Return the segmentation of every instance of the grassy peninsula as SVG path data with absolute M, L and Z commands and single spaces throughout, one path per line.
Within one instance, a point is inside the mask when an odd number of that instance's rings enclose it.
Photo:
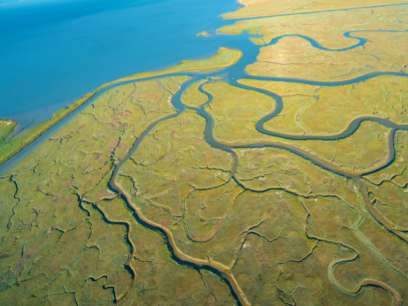
M 105 84 L 93 91 L 87 94 L 67 107 L 58 111 L 51 119 L 40 124 L 29 131 L 22 136 L 11 140 L 5 141 L 5 137 L 10 133 L 11 126 L 9 127 L 6 122 L 0 125 L 0 164 L 1 164 L 23 149 L 28 145 L 53 126 L 59 122 L 72 112 L 85 103 L 100 91 L 108 87 L 117 83 L 170 74 L 182 72 L 187 72 L 206 71 L 220 69 L 233 65 L 242 57 L 242 51 L 225 48 L 220 48 L 216 54 L 210 58 L 197 60 L 187 60 L 173 67 L 161 71 L 141 73 L 117 80 Z

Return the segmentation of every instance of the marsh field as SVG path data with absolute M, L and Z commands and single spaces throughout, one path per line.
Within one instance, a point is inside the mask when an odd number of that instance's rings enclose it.
M 0 120 L 0 154 L 13 156 L 0 167 L 0 305 L 7 305 L 294 305 L 389 305 L 402 306 L 408 302 L 408 4 L 397 0 L 350 1 L 242 0 L 238 9 L 221 15 L 219 27 L 199 33 L 196 39 L 220 42 L 218 50 L 206 58 L 187 59 L 169 68 L 126 75 L 97 89 L 22 136 L 8 139 L 17 121 Z M 32 144 L 24 145 L 29 136 Z

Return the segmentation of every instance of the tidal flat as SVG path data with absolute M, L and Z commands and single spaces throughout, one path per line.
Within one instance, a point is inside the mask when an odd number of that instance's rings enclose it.
M 404 65 L 407 51 L 406 7 L 397 1 L 357 1 L 364 8 L 345 10 L 352 2 L 324 1 L 318 9 L 311 1 L 308 10 L 337 9 L 331 13 L 295 14 L 306 11 L 295 1 L 281 2 L 293 15 L 263 18 L 265 12 L 250 7 L 273 7 L 274 1 L 247 0 L 238 13 L 261 18 L 243 20 L 220 29 L 215 35 L 229 35 L 248 40 L 252 49 L 221 48 L 212 58 L 184 62 L 164 71 L 138 74 L 104 85 L 70 121 L 23 160 L 0 176 L 0 301 L 7 305 L 376 305 L 402 306 L 408 299 L 408 151 L 407 76 Z M 293 68 L 278 69 L 290 60 L 297 61 Z M 276 57 L 282 62 L 264 62 Z M 310 61 L 318 61 L 318 70 Z M 371 8 L 382 3 L 388 6 Z

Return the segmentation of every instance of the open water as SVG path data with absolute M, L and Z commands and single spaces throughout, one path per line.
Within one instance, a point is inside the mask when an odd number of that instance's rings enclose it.
M 17 119 L 22 123 L 21 128 L 33 126 L 50 118 L 54 112 L 66 106 L 87 93 L 107 82 L 143 71 L 159 70 L 178 64 L 181 60 L 205 58 L 215 54 L 219 46 L 226 46 L 222 43 L 225 36 L 215 36 L 210 38 L 196 37 L 197 33 L 216 28 L 228 22 L 222 20 L 219 15 L 237 9 L 238 5 L 235 0 L 72 0 L 0 0 L 0 118 L 7 117 Z

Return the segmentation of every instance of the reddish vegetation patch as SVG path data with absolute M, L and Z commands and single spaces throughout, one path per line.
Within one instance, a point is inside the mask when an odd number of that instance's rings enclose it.
M 315 120 L 314 123 L 315 125 L 320 126 L 325 125 L 325 121 L 321 120 Z
M 76 129 L 78 130 L 81 130 L 87 126 L 84 124 L 80 126 Z
M 101 190 L 95 195 L 99 198 L 100 198 L 106 194 L 107 193 L 103 190 Z
M 180 205 L 179 204 L 180 208 L 180 209 L 177 207 L 175 207 L 171 213 L 174 217 L 175 216 L 180 215 L 180 213 L 182 206 L 182 201 Z
M 256 203 L 252 201 L 253 202 L 248 202 L 246 206 L 248 209 L 253 209 L 257 207 Z
M 282 200 L 277 203 L 281 206 L 281 207 L 286 213 L 293 214 L 293 213 L 290 208 L 287 202 L 288 201 Z
M 326 230 L 329 232 L 335 232 L 336 230 L 336 226 L 334 222 L 332 221 L 330 221 L 327 226 Z
M 257 257 L 259 262 L 263 263 L 268 262 L 269 262 L 269 258 L 265 252 L 264 254 L 260 255 Z
M 298 168 L 294 167 L 293 168 L 289 168 L 288 172 L 289 170 L 289 174 L 290 172 L 292 175 L 296 175 L 298 172 Z
M 117 114 L 121 117 L 122 117 L 126 118 L 131 116 L 132 114 L 131 112 L 126 110 L 127 111 L 121 112 L 120 112 Z
M 25 249 L 24 256 L 24 260 L 26 261 L 35 255 L 39 251 L 39 247 L 38 246 L 34 246 L 32 247 L 31 247 L 26 250 Z
M 262 158 L 264 155 L 264 153 L 260 152 L 256 152 L 254 153 L 255 157 L 260 158 Z
M 10 266 L 10 270 L 15 271 L 19 273 L 20 273 L 20 272 L 23 268 L 23 262 L 20 260 L 18 261 L 12 265 Z
M 182 200 L 179 205 L 179 211 L 182 211 L 183 206 L 184 202 Z
M 161 94 L 155 93 L 147 93 L 146 95 L 145 93 L 146 99 L 147 100 L 157 100 L 161 98 Z
M 54 202 L 62 200 L 65 196 L 66 195 L 61 194 L 59 195 L 54 197 L 53 200 Z
M 116 146 L 118 143 L 119 139 L 117 138 L 114 139 L 108 143 L 108 147 L 109 151 L 113 151 L 113 150 Z
M 328 185 L 327 188 L 328 191 L 332 192 L 336 191 L 336 187 L 333 185 Z
M 97 176 L 91 180 L 91 185 L 94 185 L 99 182 L 100 178 Z
M 74 185 L 75 183 L 75 181 L 73 180 L 69 181 L 68 180 L 66 187 L 68 188 Z
M 104 156 L 104 154 L 100 153 L 95 153 L 95 158 L 98 159 L 102 159 Z
M 212 294 L 206 299 L 205 306 L 211 306 L 216 305 L 216 299 L 214 295 Z
M 171 224 L 171 222 L 169 218 L 167 217 L 162 217 L 159 222 L 161 225 L 167 228 L 169 228 Z
M 117 128 L 121 126 L 122 124 L 122 123 L 116 120 L 115 121 L 111 121 L 110 123 L 113 128 Z

